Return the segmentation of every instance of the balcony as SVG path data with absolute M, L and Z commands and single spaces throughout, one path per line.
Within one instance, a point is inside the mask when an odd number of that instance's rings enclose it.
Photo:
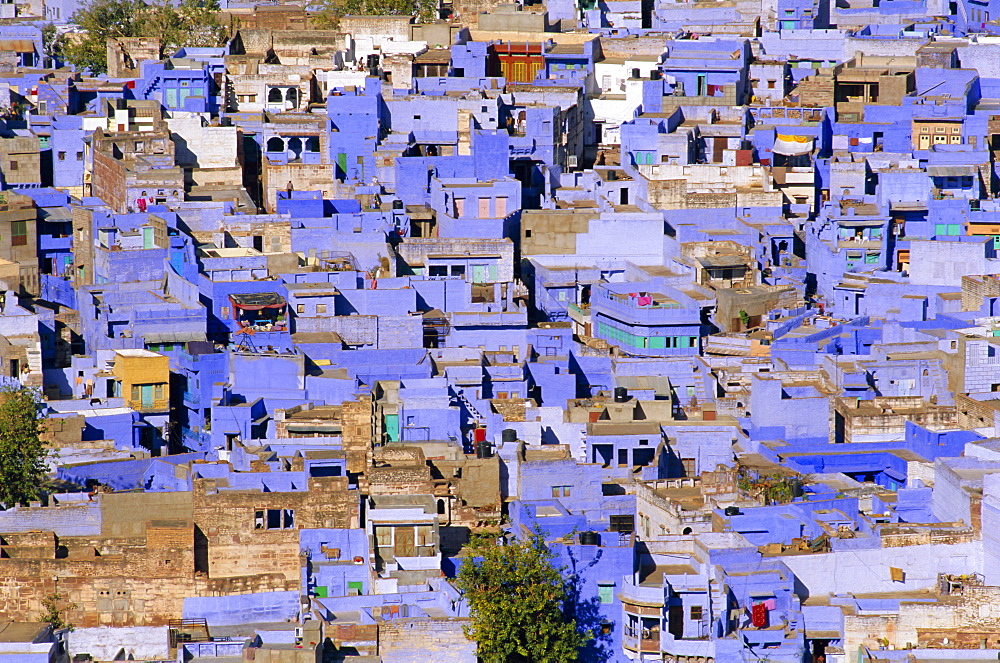
M 844 249 L 856 248 L 859 249 L 874 249 L 881 250 L 883 243 L 881 239 L 842 239 L 838 241 L 838 247 Z
M 631 578 L 626 578 L 621 591 L 619 597 L 623 603 L 637 606 L 658 607 L 663 607 L 665 600 L 665 592 L 663 587 L 658 585 L 636 585 Z
M 124 404 L 128 407 L 140 413 L 160 413 L 169 411 L 169 399 L 164 398 L 160 399 L 145 400 L 141 399 L 126 399 Z
M 660 639 L 658 630 L 633 628 L 626 626 L 624 630 L 622 643 L 624 648 L 637 652 L 660 652 Z

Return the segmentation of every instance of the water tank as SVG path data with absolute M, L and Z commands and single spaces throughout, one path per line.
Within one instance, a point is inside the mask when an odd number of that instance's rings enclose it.
M 598 533 L 591 531 L 584 531 L 579 534 L 579 540 L 581 545 L 592 545 L 596 546 L 600 545 L 600 537 Z
M 478 441 L 475 446 L 476 448 L 476 458 L 483 459 L 490 458 L 492 455 L 491 442 L 485 441 Z
M 473 430 L 474 436 L 474 442 L 481 442 L 486 440 L 486 428 L 477 428 Z
M 115 104 L 116 110 L 125 110 L 127 107 L 127 103 L 125 99 L 120 98 L 115 100 Z
M 656 69 L 650 71 L 649 78 L 651 80 L 660 80 L 661 74 L 660 70 Z
M 502 431 L 501 438 L 504 443 L 513 443 L 517 441 L 517 431 L 514 429 L 503 429 Z
M 614 402 L 619 403 L 623 403 L 628 401 L 629 397 L 627 388 L 623 387 L 615 387 L 614 392 Z
M 397 210 L 402 210 L 403 208 L 403 201 L 397 199 L 392 202 L 392 209 Z
M 641 72 L 639 68 L 633 68 L 632 71 L 632 78 L 635 79 L 641 78 Z
M 725 516 L 731 516 L 740 515 L 740 511 L 739 507 L 733 506 L 725 507 L 724 512 Z

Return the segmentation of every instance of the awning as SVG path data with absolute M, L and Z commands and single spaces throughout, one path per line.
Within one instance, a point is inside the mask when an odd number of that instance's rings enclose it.
M 810 136 L 804 136 L 786 135 L 778 134 L 775 141 L 772 151 L 777 154 L 788 156 L 793 156 L 810 153 L 813 148 L 814 137 Z
M 268 308 L 281 308 L 286 305 L 286 301 L 280 294 L 271 292 L 272 293 L 259 293 L 233 294 L 229 295 L 229 299 L 234 307 L 242 310 L 253 311 L 257 311 Z
M 35 45 L 33 41 L 26 39 L 0 39 L 0 51 L 6 52 L 29 53 L 35 52 Z
M 706 256 L 700 257 L 696 260 L 705 268 L 719 268 L 742 267 L 747 267 L 747 263 L 742 256 L 734 254 L 722 254 L 720 255 Z
M 207 340 L 206 333 L 198 331 L 179 331 L 175 332 L 165 331 L 166 332 L 145 333 L 143 336 L 145 343 L 150 344 L 171 343 L 205 341 Z
M 290 423 L 286 424 L 286 430 L 290 432 L 315 432 L 338 433 L 342 433 L 342 425 L 339 423 L 304 423 Z
M 928 166 L 925 171 L 932 177 L 953 177 L 970 176 L 974 175 L 976 171 L 976 167 L 971 165 L 957 165 L 953 166 Z

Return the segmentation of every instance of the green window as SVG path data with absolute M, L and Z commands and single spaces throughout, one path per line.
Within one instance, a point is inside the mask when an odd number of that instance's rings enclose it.
M 865 259 L 865 264 L 877 264 L 879 261 L 879 253 L 867 253 Z
M 598 595 L 600 603 L 605 604 L 613 603 L 614 597 L 614 585 L 610 584 L 600 584 L 598 587 L 599 591 Z
M 691 347 L 689 343 L 689 337 L 683 336 L 677 338 L 678 343 L 677 347 L 682 348 L 687 348 Z
M 650 343 L 649 347 L 655 349 L 664 349 L 667 347 L 666 342 L 666 337 L 659 337 L 655 336 L 650 338 Z
M 328 598 L 328 586 L 316 586 L 314 589 L 314 596 L 321 598 Z
M 935 235 L 948 236 L 957 236 L 961 234 L 961 224 L 948 224 L 940 223 L 935 225 Z

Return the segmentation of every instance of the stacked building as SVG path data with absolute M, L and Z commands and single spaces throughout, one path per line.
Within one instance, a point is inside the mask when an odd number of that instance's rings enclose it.
M 46 49 L 42 26 L 71 33 L 73 6 L 45 1 L 0 4 L 0 383 L 40 391 L 53 480 L 40 501 L 0 510 L 0 663 L 107 661 L 476 661 L 467 603 L 453 582 L 475 533 L 512 537 L 542 531 L 571 588 L 567 611 L 591 635 L 580 661 L 838 663 L 996 659 L 1000 652 L 1000 26 L 995 6 L 979 1 L 712 2 L 552 0 L 519 4 L 441 2 L 431 23 L 407 16 L 343 16 L 336 29 L 314 30 L 309 7 L 228 2 L 232 33 L 225 47 L 167 50 L 155 35 L 107 41 L 107 74 L 75 70 Z

